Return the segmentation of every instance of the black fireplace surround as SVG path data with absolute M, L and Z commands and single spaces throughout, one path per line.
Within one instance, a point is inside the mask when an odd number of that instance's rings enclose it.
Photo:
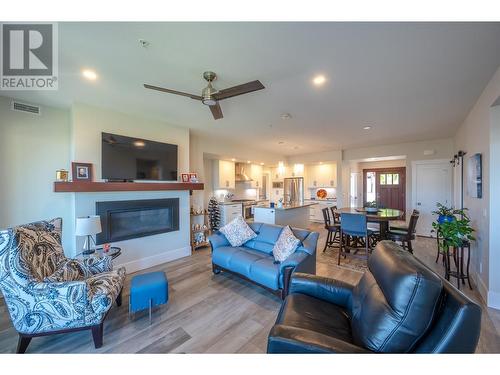
M 137 200 L 96 202 L 96 214 L 101 217 L 102 232 L 96 236 L 96 240 L 97 244 L 101 244 L 154 235 L 179 230 L 179 198 L 169 198 L 165 199 Z

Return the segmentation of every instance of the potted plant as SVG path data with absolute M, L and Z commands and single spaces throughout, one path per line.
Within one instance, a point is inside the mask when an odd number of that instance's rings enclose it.
M 467 209 L 457 209 L 449 208 L 439 203 L 438 204 L 438 210 L 432 212 L 440 215 L 437 221 L 432 223 L 433 231 L 436 231 L 442 239 L 439 243 L 440 250 L 447 251 L 451 247 L 461 247 L 466 243 L 475 240 L 473 234 L 474 230 L 470 224 L 470 219 L 466 213 Z
M 436 206 L 437 206 L 437 208 L 434 212 L 433 210 L 432 213 L 438 215 L 438 217 L 437 222 L 440 223 L 452 221 L 456 220 L 455 214 L 461 214 L 463 210 L 459 210 L 455 209 L 452 207 L 448 207 L 438 202 Z
M 373 212 L 378 212 L 378 209 L 376 201 L 371 201 L 373 202 L 366 202 L 364 206 L 366 212 L 375 213 Z

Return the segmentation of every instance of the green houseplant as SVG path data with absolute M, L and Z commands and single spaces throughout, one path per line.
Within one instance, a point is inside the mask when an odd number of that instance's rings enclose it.
M 470 224 L 470 219 L 466 213 L 467 209 L 455 209 L 452 207 L 447 207 L 437 202 L 437 210 L 432 212 L 438 215 L 438 220 L 432 223 L 433 231 L 438 233 L 438 234 L 443 240 L 439 242 L 440 250 L 447 251 L 451 247 L 461 247 L 465 243 L 475 240 L 473 234 L 474 230 Z

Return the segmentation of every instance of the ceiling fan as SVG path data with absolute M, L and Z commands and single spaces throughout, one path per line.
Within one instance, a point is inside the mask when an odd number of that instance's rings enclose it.
M 144 84 L 145 88 L 174 94 L 188 97 L 195 100 L 200 100 L 205 105 L 209 106 L 210 109 L 215 120 L 223 118 L 223 116 L 219 101 L 225 99 L 241 95 L 260 90 L 265 88 L 263 84 L 258 80 L 253 81 L 239 85 L 217 91 L 212 85 L 212 83 L 217 77 L 216 73 L 209 71 L 203 72 L 203 78 L 209 83 L 202 91 L 201 96 L 182 92 L 152 85 Z

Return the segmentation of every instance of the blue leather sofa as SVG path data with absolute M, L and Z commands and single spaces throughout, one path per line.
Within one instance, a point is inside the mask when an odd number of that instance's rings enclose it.
M 271 291 L 284 299 L 288 292 L 290 277 L 293 271 L 311 274 L 316 274 L 316 249 L 319 234 L 308 230 L 292 228 L 294 234 L 301 242 L 295 252 L 284 261 L 280 263 L 275 263 L 272 250 L 279 236 L 283 227 L 281 226 L 259 223 L 248 223 L 257 236 L 240 247 L 232 247 L 226 238 L 222 233 L 217 232 L 209 237 L 212 250 L 212 266 L 214 274 L 218 274 L 222 271 L 234 273 Z

